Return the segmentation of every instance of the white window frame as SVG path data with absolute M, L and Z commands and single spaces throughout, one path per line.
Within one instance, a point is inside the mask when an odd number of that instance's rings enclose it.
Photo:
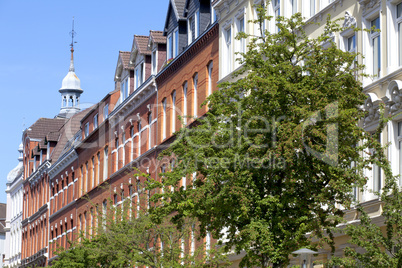
M 194 117 L 198 117 L 198 73 L 196 73 L 193 77 L 194 95 L 193 93 L 194 98 L 193 103 L 193 115 Z
M 109 115 L 109 110 L 108 109 L 109 107 L 108 106 L 110 105 L 106 104 L 105 105 L 103 111 L 103 116 L 105 121 L 108 117 Z
M 109 148 L 107 147 L 105 147 L 104 152 L 103 170 L 103 181 L 105 181 L 107 179 L 108 175 L 108 154 Z
M 158 55 L 156 47 L 152 52 L 152 74 L 155 75 L 157 74 L 158 62 Z
M 188 111 L 187 107 L 188 97 L 187 99 L 188 95 L 188 85 L 187 81 L 186 81 L 183 86 L 183 119 L 185 124 L 187 121 L 187 115 Z
M 145 65 L 144 61 L 142 61 L 136 66 L 135 71 L 135 86 L 136 90 L 138 88 L 144 83 L 145 79 Z M 140 75 L 139 73 L 140 71 Z
M 98 128 L 98 113 L 94 115 L 93 120 L 93 129 L 96 130 L 94 129 Z
M 87 122 L 84 127 L 84 134 L 85 138 L 89 136 L 89 122 Z
M 172 135 L 176 130 L 176 92 L 175 89 L 172 93 L 172 125 L 171 123 Z
M 387 1 L 387 40 L 386 44 L 388 52 L 396 52 L 394 53 L 387 53 L 387 64 L 388 62 L 387 71 L 388 75 L 398 69 L 402 64 L 402 15 L 398 19 L 397 12 L 397 8 L 400 4 L 402 9 L 402 1 Z M 397 53 L 398 57 L 395 57 L 395 53 Z
M 212 79 L 213 65 L 213 61 L 211 61 L 208 65 L 208 96 L 212 94 Z
M 200 11 L 201 10 L 197 9 L 194 15 L 194 29 L 195 35 L 194 40 L 197 39 L 200 34 Z
M 174 58 L 173 54 L 174 52 L 173 36 L 173 32 L 171 33 L 167 36 L 167 51 L 166 56 L 167 54 L 167 59 L 165 60 L 169 61 L 169 60 Z
M 166 139 L 166 135 L 167 125 L 166 123 L 167 119 L 166 121 L 167 113 L 166 115 L 167 109 L 167 100 L 166 98 L 162 101 L 163 113 L 163 127 L 162 132 L 163 130 L 162 136 L 162 140 Z
M 151 110 L 148 114 L 148 150 L 151 149 L 151 142 L 152 130 L 151 132 L 152 126 L 152 112 Z
M 187 29 L 188 41 L 188 45 L 190 45 L 193 41 L 193 34 L 192 25 L 194 20 L 194 16 L 190 17 L 189 17 L 187 21 Z
M 246 32 L 246 22 L 245 18 L 246 18 L 245 8 L 243 8 L 236 14 L 235 27 L 235 32 L 234 36 L 237 36 L 239 32 Z M 246 51 L 246 40 L 247 39 L 243 38 L 239 40 L 235 39 L 235 50 L 236 52 L 245 53 Z M 235 59 L 235 64 L 236 68 L 240 66 L 240 63 L 236 60 Z M 244 58 L 240 55 L 235 55 L 235 57 Z
M 273 21 L 273 32 L 278 33 L 279 31 L 279 27 L 275 24 L 277 24 L 277 20 L 276 22 L 277 17 L 281 16 L 281 0 L 273 0 L 271 3 L 272 7 L 273 15 L 272 23 Z
M 231 73 L 233 69 L 233 35 L 232 22 L 224 27 L 222 32 L 223 36 L 222 40 L 223 40 L 223 68 L 223 76 L 225 76 Z
M 371 32 L 362 32 L 362 36 L 363 38 L 362 42 L 363 48 L 362 54 L 366 56 L 363 58 L 363 63 L 366 67 L 365 73 L 373 75 L 374 64 L 373 55 L 373 38 L 381 34 L 379 33 L 372 34 Z M 362 19 L 363 28 L 369 30 L 371 27 L 371 21 L 378 17 L 380 20 L 380 28 L 382 23 L 381 18 L 381 8 L 376 8 L 376 9 L 365 15 Z M 363 87 L 373 82 L 372 77 L 363 78 Z M 378 79 L 380 77 L 374 77 L 374 79 Z M 381 42 L 381 36 L 380 39 Z M 380 60 L 383 61 L 383 59 Z

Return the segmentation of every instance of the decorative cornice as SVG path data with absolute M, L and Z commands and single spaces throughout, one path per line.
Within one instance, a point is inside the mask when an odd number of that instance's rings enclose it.
M 46 161 L 42 163 L 34 173 L 29 176 L 27 180 L 30 184 L 31 186 L 36 184 L 38 181 L 46 172 L 51 165 L 50 161 L 48 160 L 46 160 Z
M 123 120 L 128 115 L 134 111 L 139 105 L 143 104 L 145 100 L 146 100 L 154 94 L 155 94 L 157 89 L 155 82 L 155 77 L 156 76 L 152 75 L 138 88 L 127 98 L 118 106 L 110 113 L 109 117 L 110 127 L 114 127 L 123 117 Z
M 380 5 L 381 1 L 377 0 L 358 0 L 358 1 L 361 6 L 363 10 L 363 15 L 364 15 L 370 11 Z
M 210 28 L 203 33 L 200 37 L 178 56 L 166 67 L 156 76 L 156 80 L 158 87 L 162 84 L 179 70 L 183 68 L 185 64 L 189 62 L 190 60 L 194 59 L 194 55 L 196 55 L 216 38 L 218 37 L 219 31 L 219 23 L 214 23 Z
M 59 159 L 55 164 L 50 167 L 48 171 L 49 177 L 51 179 L 53 178 L 63 170 L 76 159 L 78 158 L 78 154 L 76 153 L 75 149 L 72 149 L 72 150 L 63 156 L 59 158 Z

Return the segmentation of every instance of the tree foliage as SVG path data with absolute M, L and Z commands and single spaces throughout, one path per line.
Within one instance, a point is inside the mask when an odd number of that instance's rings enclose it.
M 385 267 L 393 268 L 402 267 L 402 193 L 398 185 L 399 176 L 394 176 L 385 152 L 387 151 L 387 145 L 383 146 L 373 137 L 370 143 L 372 150 L 372 157 L 376 165 L 381 168 L 384 175 L 384 186 L 380 192 L 375 192 L 382 204 L 382 213 L 378 216 L 384 220 L 375 223 L 365 210 L 361 204 L 357 204 L 357 210 L 359 214 L 359 222 L 354 224 L 349 224 L 343 229 L 339 229 L 339 233 L 344 233 L 350 237 L 349 243 L 352 245 L 344 249 L 344 257 L 333 257 L 327 266 L 340 265 L 345 268 L 352 267 L 365 267 L 372 268 Z M 392 119 L 391 117 L 385 118 L 383 110 L 381 118 L 378 128 L 374 137 L 378 136 L 384 128 L 386 122 Z
M 129 197 L 119 206 L 114 206 L 111 199 L 107 215 L 99 214 L 96 225 L 91 227 L 91 231 L 87 233 L 83 232 L 79 234 L 80 239 L 74 242 L 70 241 L 70 248 L 67 250 L 62 247 L 58 248 L 56 253 L 58 257 L 51 263 L 53 267 L 146 267 L 155 268 L 170 267 L 174 268 L 189 267 L 211 268 L 216 267 L 226 267 L 229 263 L 226 256 L 222 254 L 220 249 L 211 244 L 211 249 L 206 251 L 204 243 L 192 252 L 183 248 L 182 244 L 186 244 L 192 239 L 197 239 L 194 228 L 195 223 L 189 219 L 185 219 L 185 223 L 179 230 L 171 221 L 171 216 L 166 216 L 158 223 L 153 222 L 146 209 L 142 208 L 138 211 L 136 206 Z M 144 201 L 147 197 L 146 190 L 141 190 L 140 196 Z M 146 189 L 146 185 L 138 188 Z
M 322 34 L 316 38 L 308 37 L 304 29 L 315 25 L 307 25 L 299 13 L 289 19 L 281 17 L 277 19 L 278 33 L 262 32 L 261 36 L 252 36 L 242 33 L 236 38 L 249 38 L 248 52 L 240 55 L 241 69 L 234 74 L 236 82 L 226 82 L 219 85 L 220 90 L 212 94 L 207 100 L 209 111 L 204 117 L 197 119 L 198 123 L 189 128 L 181 128 L 169 149 L 164 152 L 164 156 L 176 158 L 177 167 L 173 171 L 166 173 L 162 182 L 155 182 L 153 187 L 166 189 L 153 198 L 164 205 L 151 209 L 156 219 L 174 212 L 173 222 L 180 226 L 186 217 L 195 217 L 200 223 L 201 234 L 211 231 L 214 237 L 221 239 L 227 251 L 246 252 L 241 262 L 241 267 L 283 267 L 288 265 L 290 252 L 309 245 L 311 237 L 333 245 L 332 228 L 342 221 L 343 213 L 339 205 L 349 208 L 352 201 L 352 187 L 367 182 L 362 170 L 369 164 L 360 154 L 367 145 L 358 143 L 371 137 L 358 124 L 365 115 L 361 108 L 366 98 L 362 91 L 362 85 L 355 77 L 363 68 L 356 60 L 357 54 L 342 51 L 332 40 L 331 34 L 345 30 L 334 21 L 327 20 Z M 258 7 L 259 19 L 252 22 L 259 25 L 270 18 L 263 7 Z M 184 177 L 188 183 L 186 187 L 180 187 Z M 167 191 L 173 186 L 175 191 Z

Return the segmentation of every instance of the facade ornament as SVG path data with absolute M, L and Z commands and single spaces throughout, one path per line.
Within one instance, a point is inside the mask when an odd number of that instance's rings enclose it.
M 369 112 L 368 113 L 367 117 L 364 120 L 365 125 L 368 125 L 377 121 L 378 119 L 379 121 L 380 115 L 379 104 L 381 101 L 377 96 L 375 93 L 368 93 L 369 97 L 368 98 L 365 102 L 365 106 L 364 109 Z
M 356 18 L 351 15 L 347 10 L 345 13 L 345 19 L 343 25 L 344 28 L 349 28 L 353 26 L 354 27 L 355 27 L 357 23 Z
M 374 8 L 375 6 L 379 4 L 379 1 L 377 0 L 358 0 L 359 4 L 361 5 L 363 9 L 363 13 L 365 13 L 370 9 Z

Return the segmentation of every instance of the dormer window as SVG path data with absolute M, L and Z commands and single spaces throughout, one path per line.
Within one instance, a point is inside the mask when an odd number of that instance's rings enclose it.
M 84 129 L 85 131 L 84 130 L 85 136 L 85 138 L 88 137 L 89 133 L 89 125 L 88 121 L 85 125 Z
M 192 27 L 194 19 L 195 18 L 191 17 L 188 20 L 188 45 L 192 43 L 193 39 L 193 31 Z
M 96 114 L 93 119 L 93 129 L 95 130 L 98 126 L 98 114 Z
M 120 93 L 121 97 L 121 101 L 125 100 L 128 96 L 129 95 L 128 78 L 124 79 L 121 83 Z
M 105 121 L 108 117 L 108 104 L 106 104 L 103 111 L 104 113 L 104 117 L 103 115 Z
M 195 14 L 195 25 L 194 29 L 195 33 L 195 40 L 200 34 L 200 12 L 198 9 Z
M 157 52 L 155 49 L 152 53 L 152 73 L 154 76 L 157 72 Z
M 135 70 L 135 83 L 136 83 L 135 87 L 136 89 L 140 86 L 141 86 L 144 81 L 144 70 L 143 72 L 144 67 L 144 63 L 143 62 L 139 64 Z
M 172 33 L 168 35 L 167 46 L 167 59 L 168 61 L 172 59 L 178 55 L 178 45 L 179 41 L 178 28 L 176 28 Z

